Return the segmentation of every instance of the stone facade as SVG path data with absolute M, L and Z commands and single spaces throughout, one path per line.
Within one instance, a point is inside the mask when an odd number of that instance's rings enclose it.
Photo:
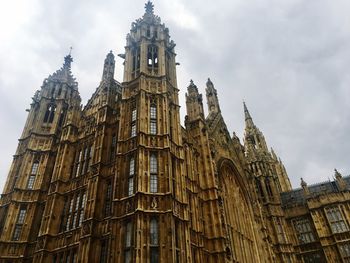
M 268 148 L 264 136 L 254 123 L 244 103 L 246 127 L 243 145 L 234 133 L 230 135 L 221 113 L 217 92 L 211 80 L 207 81 L 206 94 L 209 114 L 205 117 L 201 95 L 192 80 L 187 88 L 186 101 L 187 114 L 184 127 L 180 125 L 178 91 L 176 75 L 175 43 L 170 38 L 168 29 L 154 13 L 152 3 L 148 2 L 144 16 L 134 22 L 128 35 L 124 54 L 119 54 L 124 60 L 124 79 L 122 83 L 114 80 L 115 59 L 112 51 L 106 56 L 100 84 L 86 105 L 82 107 L 77 83 L 71 73 L 72 55 L 66 56 L 63 67 L 45 79 L 40 90 L 35 93 L 0 202 L 0 262 L 168 262 L 262 262 L 350 262 L 349 224 L 350 216 L 350 179 L 336 172 L 336 181 L 308 187 L 304 181 L 301 189 L 292 190 L 285 167 L 273 150 Z

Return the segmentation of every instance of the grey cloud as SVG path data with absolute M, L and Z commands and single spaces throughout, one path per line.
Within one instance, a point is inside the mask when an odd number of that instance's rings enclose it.
M 350 3 L 338 0 L 309 1 L 305 0 L 269 1 L 247 0 L 228 1 L 220 0 L 212 2 L 178 0 L 174 1 L 154 1 L 155 11 L 168 26 L 172 37 L 177 44 L 177 59 L 182 64 L 178 68 L 178 85 L 181 91 L 180 97 L 182 118 L 185 113 L 184 93 L 190 78 L 193 78 L 200 90 L 204 92 L 206 78 L 211 77 L 218 91 L 224 117 L 230 130 L 235 132 L 242 138 L 244 127 L 242 100 L 246 101 L 255 122 L 264 133 L 268 143 L 280 155 L 286 166 L 294 186 L 299 186 L 299 178 L 304 177 L 308 184 L 332 178 L 334 166 L 346 175 L 350 173 L 348 132 L 350 128 L 350 74 L 350 19 L 347 12 L 350 7 Z M 131 23 L 143 14 L 144 1 L 66 1 L 39 2 L 37 12 L 13 37 L 1 40 L 0 81 L 0 127 L 8 127 L 0 132 L 1 147 L 0 186 L 4 184 L 13 154 L 26 117 L 25 108 L 29 107 L 30 99 L 36 89 L 40 88 L 43 79 L 60 67 L 64 56 L 72 44 L 74 61 L 72 70 L 79 83 L 79 89 L 85 103 L 100 81 L 104 57 L 111 48 L 116 53 L 122 52 Z M 122 62 L 117 60 L 116 79 L 122 80 Z M 193 25 L 183 23 L 186 16 L 192 19 Z M 182 17 L 180 12 L 186 12 Z

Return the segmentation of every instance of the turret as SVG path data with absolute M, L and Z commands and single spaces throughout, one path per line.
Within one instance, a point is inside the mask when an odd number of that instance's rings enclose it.
M 206 94 L 208 107 L 209 115 L 222 112 L 221 111 L 220 108 L 217 94 L 217 90 L 215 89 L 213 84 L 209 77 L 208 80 L 206 84 L 207 88 L 206 89 Z
M 187 114 L 186 121 L 191 121 L 199 119 L 204 119 L 203 105 L 202 100 L 202 94 L 199 94 L 198 91 L 197 87 L 193 82 L 191 79 L 190 84 L 187 88 L 186 98 L 186 102 Z
M 104 66 L 103 71 L 102 80 L 110 80 L 114 78 L 115 64 L 115 58 L 111 50 L 107 55 L 104 62 Z

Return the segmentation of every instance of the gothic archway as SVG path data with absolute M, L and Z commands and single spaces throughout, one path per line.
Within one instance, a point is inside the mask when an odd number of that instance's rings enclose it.
M 223 207 L 225 215 L 225 226 L 227 234 L 231 241 L 232 255 L 234 262 L 259 262 L 256 240 L 254 230 L 254 219 L 250 202 L 250 198 L 243 180 L 241 176 L 235 167 L 232 161 L 226 159 L 221 161 L 218 166 L 219 178 L 219 184 Z

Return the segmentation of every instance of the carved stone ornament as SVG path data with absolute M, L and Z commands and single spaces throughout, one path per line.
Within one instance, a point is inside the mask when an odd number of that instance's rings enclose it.
M 151 208 L 153 209 L 157 209 L 158 207 L 158 201 L 156 197 L 153 197 L 151 203 Z

